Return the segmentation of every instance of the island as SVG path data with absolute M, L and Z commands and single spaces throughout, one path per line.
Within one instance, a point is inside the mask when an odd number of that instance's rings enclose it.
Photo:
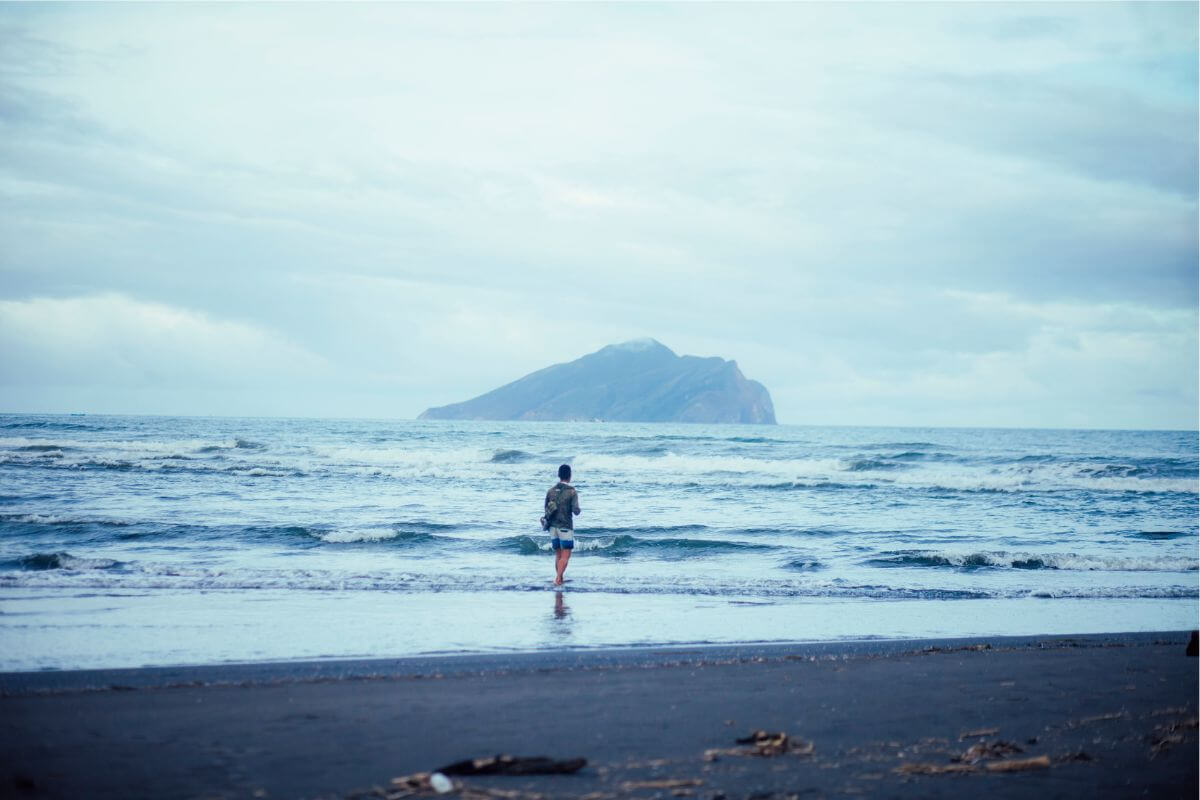
M 770 392 L 762 384 L 744 377 L 735 361 L 714 357 L 680 356 L 654 339 L 641 339 L 608 346 L 568 363 L 552 365 L 472 399 L 426 410 L 418 419 L 435 420 L 526 420 L 776 424 Z

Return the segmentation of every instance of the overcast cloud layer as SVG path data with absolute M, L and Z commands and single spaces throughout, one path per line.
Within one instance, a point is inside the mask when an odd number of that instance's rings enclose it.
M 769 386 L 781 423 L 1176 428 L 1197 427 L 1197 4 L 953 4 L 579 5 L 0 5 L 0 410 L 409 417 L 619 341 L 651 335 L 681 353 L 735 358 L 745 374 Z

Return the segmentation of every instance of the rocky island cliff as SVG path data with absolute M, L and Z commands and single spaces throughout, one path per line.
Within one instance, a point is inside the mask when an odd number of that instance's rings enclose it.
M 761 383 L 745 378 L 734 361 L 713 357 L 679 356 L 656 340 L 645 339 L 609 346 L 571 362 L 549 366 L 471 400 L 425 410 L 418 418 L 445 420 L 587 420 L 646 422 L 730 423 L 776 424 L 773 406 L 768 390 Z

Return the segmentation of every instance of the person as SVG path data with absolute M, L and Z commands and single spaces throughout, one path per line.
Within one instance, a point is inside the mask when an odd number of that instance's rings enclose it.
M 574 547 L 573 524 L 573 517 L 581 513 L 577 491 L 571 484 L 572 470 L 568 464 L 562 464 L 558 470 L 559 481 L 547 491 L 544 507 L 547 511 L 547 521 L 551 538 L 551 546 L 554 551 L 556 575 L 554 584 L 560 586 L 564 581 L 564 573 Z M 548 511 L 551 500 L 556 500 L 557 506 L 553 514 Z

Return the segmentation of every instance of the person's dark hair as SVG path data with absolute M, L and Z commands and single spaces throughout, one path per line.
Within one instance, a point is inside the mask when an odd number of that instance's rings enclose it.
M 571 467 L 567 464 L 562 464 L 558 469 L 558 476 L 561 481 L 570 481 L 572 472 Z

